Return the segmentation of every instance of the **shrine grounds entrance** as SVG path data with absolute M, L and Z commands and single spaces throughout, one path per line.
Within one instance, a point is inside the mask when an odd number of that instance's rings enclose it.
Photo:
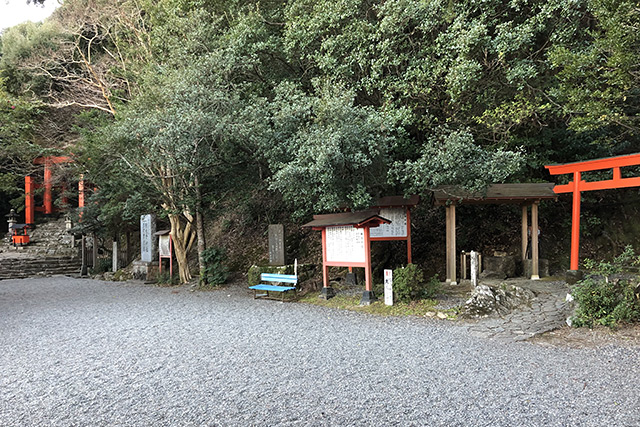
M 550 425 L 587 421 L 597 425 L 637 425 L 637 349 L 616 347 L 595 351 L 510 343 L 473 337 L 454 323 L 430 319 L 369 316 L 304 304 L 283 304 L 251 299 L 244 280 L 217 291 L 191 292 L 188 286 L 160 287 L 134 282 L 107 282 L 56 277 L 0 281 L 0 310 L 3 314 L 0 344 L 0 425 L 366 425 L 477 425 Z

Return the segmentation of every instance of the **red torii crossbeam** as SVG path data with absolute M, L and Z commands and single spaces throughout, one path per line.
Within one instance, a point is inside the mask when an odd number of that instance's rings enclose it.
M 640 153 L 629 155 L 556 165 L 545 165 L 551 175 L 573 174 L 573 180 L 567 184 L 554 186 L 554 192 L 558 194 L 565 193 L 573 193 L 572 218 L 571 257 L 570 270 L 577 271 L 579 267 L 580 212 L 581 191 L 587 191 L 626 188 L 640 186 L 640 177 L 622 178 L 621 168 L 640 165 Z M 583 181 L 581 173 L 586 172 L 596 171 L 612 169 L 612 178 L 607 180 L 593 181 Z

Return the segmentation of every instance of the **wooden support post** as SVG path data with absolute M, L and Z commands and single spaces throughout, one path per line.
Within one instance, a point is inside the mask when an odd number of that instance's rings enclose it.
M 81 276 L 83 276 L 87 275 L 88 269 L 87 263 L 86 242 L 86 235 L 82 233 L 81 242 Z
M 53 189 L 52 178 L 52 170 L 51 161 L 46 157 L 44 165 L 44 198 L 43 196 L 44 212 L 46 214 L 52 214 L 53 212 L 52 187 Z
M 538 218 L 538 203 L 536 202 L 532 204 L 532 211 L 531 215 L 532 229 L 531 235 L 532 247 L 532 273 L 531 280 L 539 280 L 539 256 L 538 235 L 539 231 Z
M 522 250 L 521 255 L 521 259 L 524 261 L 527 257 L 528 235 L 528 206 L 523 204 L 522 209 L 522 213 L 521 236 L 521 246 Z
M 119 265 L 118 261 L 119 257 L 118 243 L 117 236 L 113 239 L 112 246 L 112 254 L 113 252 L 112 259 L 112 270 L 114 273 L 118 271 Z
M 81 221 L 82 216 L 82 212 L 85 205 L 85 193 L 84 176 L 80 174 L 80 179 L 78 183 L 78 199 L 79 217 Z
M 573 189 L 572 223 L 571 252 L 570 270 L 577 271 L 579 268 L 579 251 L 580 229 L 580 209 L 581 197 L 580 188 L 581 172 L 574 172 Z
M 411 223 L 410 210 L 408 207 L 406 211 L 407 212 L 406 217 L 407 215 L 407 258 L 408 264 L 412 264 L 412 260 L 411 239 Z
M 456 271 L 456 224 L 455 205 L 452 204 L 447 207 L 447 282 L 456 285 L 457 284 Z
M 92 251 L 92 267 L 95 269 L 97 267 L 98 247 L 97 236 L 95 232 L 93 232 L 92 235 L 93 244 Z
M 372 293 L 372 282 L 371 259 L 371 254 L 370 245 L 371 247 L 370 238 L 370 228 L 365 226 L 364 230 L 365 252 L 365 265 L 366 263 L 365 272 L 365 290 Z
M 327 264 L 327 247 L 326 228 L 322 228 L 322 237 L 323 259 L 322 271 L 323 275 L 323 285 L 322 292 L 320 297 L 327 300 L 331 298 L 335 295 L 334 290 L 330 287 L 329 276 L 329 267 Z
M 31 176 L 25 176 L 25 224 L 34 224 L 34 214 L 35 210 L 33 186 L 33 180 Z
M 466 270 L 467 272 L 466 259 L 466 252 L 462 251 L 460 256 L 461 274 L 461 279 L 463 280 L 467 279 Z
M 445 233 L 446 241 L 446 282 L 450 284 L 452 275 L 451 274 L 451 253 L 450 255 L 451 247 L 450 243 L 451 235 L 450 229 L 451 227 L 451 212 L 450 205 L 445 207 L 446 215 L 446 229 Z

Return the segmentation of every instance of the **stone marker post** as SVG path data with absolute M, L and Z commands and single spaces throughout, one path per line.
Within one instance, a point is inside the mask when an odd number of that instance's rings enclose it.
M 118 242 L 117 240 L 113 240 L 112 245 L 113 250 L 112 251 L 113 255 L 112 256 L 112 270 L 114 273 L 118 271 L 118 260 L 119 256 L 118 247 Z
M 154 259 L 157 252 L 157 243 L 154 237 L 156 230 L 156 226 L 155 215 L 151 214 L 142 215 L 140 220 L 141 252 L 141 261 L 151 263 Z
M 281 224 L 271 224 L 268 228 L 269 250 L 269 265 L 275 265 L 282 266 L 286 264 L 285 247 L 286 249 L 285 242 L 284 226 Z
M 384 299 L 385 305 L 392 306 L 393 304 L 393 271 L 389 269 L 384 269 Z
M 475 288 L 478 284 L 479 265 L 478 261 L 479 259 L 478 254 L 475 250 L 470 252 L 470 256 L 471 282 Z

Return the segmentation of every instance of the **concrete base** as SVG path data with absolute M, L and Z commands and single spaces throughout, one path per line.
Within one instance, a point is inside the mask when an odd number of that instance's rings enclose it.
M 333 288 L 329 287 L 323 287 L 320 296 L 319 294 L 319 298 L 326 300 L 328 300 L 335 296 L 335 291 Z
M 158 263 L 154 262 L 134 261 L 132 264 L 132 274 L 135 279 L 140 280 L 152 280 L 157 279 L 159 268 Z
M 584 274 L 582 271 L 578 270 L 568 270 L 566 273 L 566 280 L 568 284 L 572 286 L 576 284 L 576 283 L 584 278 Z
M 549 261 L 546 259 L 538 259 L 538 277 L 549 277 Z M 534 280 L 532 272 L 532 259 L 526 259 L 522 261 L 523 267 L 523 277 L 530 278 Z
M 371 305 L 371 303 L 376 301 L 377 299 L 374 294 L 373 291 L 366 291 L 366 289 L 363 293 L 360 303 L 361 306 L 366 306 Z
M 347 285 L 357 285 L 357 277 L 355 273 L 351 272 L 348 272 L 345 277 L 345 281 Z

